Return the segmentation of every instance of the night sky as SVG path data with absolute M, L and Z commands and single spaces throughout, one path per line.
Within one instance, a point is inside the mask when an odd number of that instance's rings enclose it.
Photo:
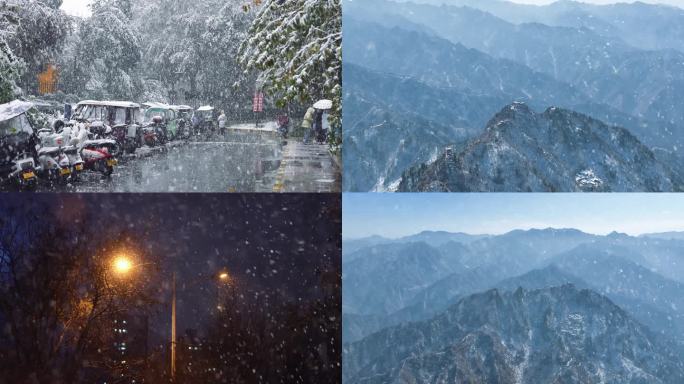
M 144 272 L 138 276 L 157 288 L 157 315 L 152 325 L 161 337 L 168 327 L 168 305 L 170 298 L 170 277 L 173 270 L 178 275 L 178 327 L 180 332 L 188 328 L 202 331 L 211 312 L 216 305 L 217 290 L 214 278 L 219 271 L 227 269 L 237 286 L 235 292 L 247 294 L 278 292 L 278 301 L 306 302 L 322 295 L 320 286 L 321 276 L 339 276 L 341 263 L 341 198 L 336 195 L 314 194 L 269 195 L 195 194 L 37 194 L 28 199 L 26 194 L 7 194 L 0 202 L 0 211 L 19 204 L 47 204 L 51 206 L 57 220 L 88 223 L 103 237 L 115 237 L 124 232 L 135 244 L 145 248 L 144 259 L 135 261 L 144 264 Z

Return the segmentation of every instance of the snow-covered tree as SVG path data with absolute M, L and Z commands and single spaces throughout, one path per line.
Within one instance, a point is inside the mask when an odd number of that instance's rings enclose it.
M 15 55 L 8 42 L 16 33 L 16 29 L 18 22 L 17 7 L 13 7 L 5 3 L 0 3 L 0 103 L 5 103 L 11 101 L 14 97 L 18 90 L 17 83 L 24 68 L 24 64 L 22 60 Z
M 141 58 L 141 41 L 138 33 L 127 14 L 130 10 L 126 8 L 129 3 L 121 0 L 97 0 L 92 5 L 92 16 L 84 21 L 79 27 L 79 40 L 74 60 L 78 60 L 86 65 L 85 71 L 87 79 L 84 85 L 86 92 L 94 96 L 105 98 L 135 99 L 142 90 L 142 81 L 139 72 L 139 65 Z M 124 7 L 123 11 L 119 6 Z
M 131 244 L 130 236 L 126 233 L 102 235 L 84 220 L 65 221 L 56 219 L 65 215 L 63 208 L 55 209 L 44 203 L 33 200 L 3 205 L 3 215 L 0 219 L 0 310 L 3 326 L 0 330 L 0 339 L 7 348 L 0 348 L 0 383 L 76 383 L 95 382 L 82 378 L 84 361 L 92 367 L 106 363 L 106 356 L 99 352 L 111 347 L 111 319 L 123 311 L 144 310 L 153 302 L 144 284 L 121 284 L 114 279 L 107 261 L 112 251 Z
M 276 96 L 282 105 L 291 101 L 308 102 L 321 98 L 333 99 L 334 109 L 330 119 L 333 126 L 339 126 L 341 117 L 341 5 L 339 0 L 265 0 L 261 6 L 249 31 L 250 35 L 241 47 L 239 61 L 249 70 L 257 70 L 259 74 L 258 82 L 264 90 Z
M 172 0 L 166 2 L 140 2 L 136 9 L 136 22 L 141 33 L 145 36 L 143 61 L 147 76 L 158 79 L 173 93 L 186 99 L 199 100 L 225 108 L 233 108 L 234 105 L 251 101 L 251 87 L 239 86 L 246 83 L 241 70 L 235 59 L 240 44 L 244 39 L 253 15 L 242 11 L 241 0 L 204 0 L 190 5 L 186 1 Z
M 37 91 L 37 75 L 45 70 L 49 64 L 55 63 L 69 30 L 69 24 L 65 21 L 67 16 L 59 9 L 62 0 L 11 0 L 17 8 L 17 28 L 8 42 L 15 55 L 21 58 L 26 63 L 26 70 L 22 75 L 20 84 L 28 94 Z
M 200 37 L 201 46 L 204 50 L 200 53 L 206 60 L 203 64 L 203 72 L 199 79 L 201 88 L 205 90 L 206 97 L 216 100 L 220 100 L 224 103 L 246 101 L 251 105 L 251 86 L 245 83 L 246 78 L 234 58 L 238 55 L 240 43 L 246 38 L 252 15 L 243 13 L 237 1 L 230 1 L 221 6 L 219 11 L 213 14 L 207 19 L 205 28 Z

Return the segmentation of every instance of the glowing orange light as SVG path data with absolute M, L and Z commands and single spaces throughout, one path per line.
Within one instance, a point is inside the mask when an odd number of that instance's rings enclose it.
M 113 262 L 113 267 L 116 272 L 123 275 L 128 273 L 133 268 L 133 264 L 131 260 L 125 256 L 120 256 L 116 258 L 115 258 Z

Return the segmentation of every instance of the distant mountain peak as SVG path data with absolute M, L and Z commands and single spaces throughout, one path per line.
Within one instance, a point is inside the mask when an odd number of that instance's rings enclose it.
M 419 231 L 418 235 L 440 234 L 452 234 L 452 232 L 441 230 L 424 230 L 420 232 Z
M 438 191 L 541 192 L 677 191 L 684 189 L 684 181 L 668 166 L 660 162 L 651 150 L 625 129 L 609 125 L 583 114 L 553 106 L 542 113 L 536 113 L 524 103 L 514 103 L 506 106 L 490 120 L 484 133 L 472 140 L 457 153 L 447 151 L 434 162 L 413 168 L 404 173 L 398 191 Z
M 629 238 L 630 236 L 628 234 L 620 232 L 615 231 L 611 231 L 607 236 L 607 237 L 612 238 Z
M 553 235 L 564 234 L 586 234 L 582 231 L 574 228 L 565 228 L 548 227 L 544 228 L 517 229 L 508 232 L 504 235 L 536 234 L 549 234 Z
M 486 129 L 491 130 L 496 130 L 506 123 L 522 117 L 531 117 L 535 115 L 535 112 L 524 102 L 517 101 L 503 107 L 487 124 Z
M 648 330 L 605 296 L 588 289 L 578 289 L 573 283 L 535 290 L 517 289 L 511 293 L 494 289 L 465 297 L 452 306 L 444 313 L 429 320 L 386 329 L 345 347 L 343 362 L 346 383 L 378 383 L 399 382 L 405 377 L 421 378 L 417 382 L 439 382 L 439 378 L 449 382 L 600 382 L 602 376 L 611 377 L 612 382 L 680 383 L 684 376 L 684 369 L 670 346 L 659 341 Z

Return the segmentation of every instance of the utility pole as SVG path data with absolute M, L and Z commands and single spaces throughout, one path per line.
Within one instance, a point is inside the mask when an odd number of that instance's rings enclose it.
M 172 329 L 171 330 L 171 378 L 173 383 L 175 383 L 176 363 L 176 276 L 175 271 L 172 274 L 172 304 L 171 325 Z

